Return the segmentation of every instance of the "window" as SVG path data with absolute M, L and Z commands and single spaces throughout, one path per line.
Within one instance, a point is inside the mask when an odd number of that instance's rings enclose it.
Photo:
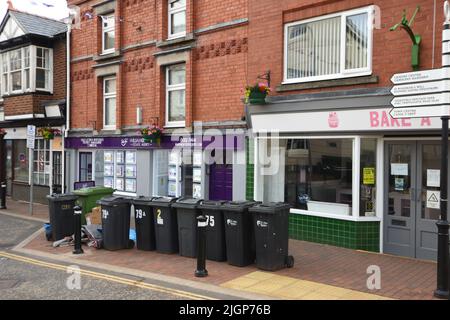
M 165 150 L 154 150 L 153 155 L 153 172 L 154 176 L 153 183 L 153 196 L 168 196 L 169 172 L 169 168 L 168 164 L 169 160 L 169 150 Z
M 90 152 L 80 152 L 79 157 L 79 181 L 91 181 L 92 179 L 92 153 Z
M 1 56 L 2 61 L 1 66 L 1 85 L 2 95 L 30 92 L 37 90 L 52 92 L 52 66 L 53 64 L 52 49 L 33 46 L 29 46 L 3 53 Z
M 111 16 L 101 16 L 102 20 L 102 53 L 107 54 L 105 53 L 110 53 L 115 51 L 115 19 L 114 15 L 109 15 Z
M 116 129 L 116 77 L 111 77 L 109 78 L 104 78 L 103 83 L 103 110 L 104 126 L 103 124 L 104 129 Z
M 186 0 L 168 0 L 168 37 L 171 38 L 183 37 L 186 33 Z
M 185 126 L 185 87 L 186 89 L 185 80 L 185 65 L 183 64 L 181 65 L 176 65 L 167 67 L 166 71 L 166 125 L 171 126 Z
M 13 153 L 14 161 L 13 159 L 14 181 L 29 183 L 29 157 L 28 150 L 26 146 L 26 140 L 13 140 Z
M 376 192 L 376 166 L 377 144 L 377 140 L 368 138 L 361 139 L 360 164 L 360 216 L 375 216 Z
M 34 184 L 38 185 L 47 186 L 49 185 L 50 167 L 50 141 L 43 139 L 35 139 L 35 145 L 33 163 L 33 170 Z
M 284 83 L 290 83 L 340 78 L 365 75 L 371 74 L 372 26 L 372 7 L 364 8 L 288 24 L 285 25 L 285 52 Z
M 104 186 L 113 188 L 120 192 L 136 193 L 137 185 L 137 171 L 136 166 L 137 160 L 135 151 L 104 151 L 103 156 L 104 167 L 103 184 Z
M 0 122 L 5 121 L 4 116 L 4 108 L 2 107 L 0 107 Z

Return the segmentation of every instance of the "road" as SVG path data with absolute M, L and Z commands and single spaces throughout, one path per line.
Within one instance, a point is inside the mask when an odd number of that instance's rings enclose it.
M 181 300 L 237 299 L 235 297 L 186 288 L 185 287 L 153 280 L 91 268 L 81 267 L 77 269 L 63 263 L 41 258 L 26 256 L 13 251 L 12 248 L 42 227 L 42 223 L 4 215 L 0 213 L 0 300 L 32 299 L 37 300 L 83 299 L 90 300 L 124 300 Z

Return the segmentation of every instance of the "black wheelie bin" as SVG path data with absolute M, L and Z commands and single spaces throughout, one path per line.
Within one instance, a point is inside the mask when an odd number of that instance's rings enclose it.
M 288 267 L 293 267 L 294 262 L 294 258 L 288 255 L 288 242 L 289 238 L 288 229 L 290 204 L 278 202 L 272 202 L 257 204 L 249 209 L 253 216 L 253 226 L 255 234 L 256 248 L 256 266 L 260 269 L 268 271 L 273 271 Z
M 197 217 L 202 213 L 199 209 L 199 203 L 203 200 L 188 197 L 184 197 L 177 200 L 173 205 L 177 212 L 178 230 L 179 252 L 181 256 L 190 257 L 197 257 Z
M 223 204 L 223 209 L 225 229 L 227 261 L 231 265 L 242 267 L 255 263 L 255 248 L 254 231 L 252 227 L 252 218 L 250 212 L 249 214 L 248 209 L 257 203 L 253 201 L 230 201 Z
M 151 205 L 153 209 L 156 246 L 156 251 L 162 253 L 178 253 L 178 226 L 177 222 L 176 209 L 172 207 L 173 203 L 179 198 L 171 197 L 157 197 L 152 199 Z
M 207 222 L 206 231 L 206 255 L 207 259 L 215 261 L 226 261 L 227 257 L 226 252 L 225 231 L 223 215 L 222 206 L 225 201 L 218 201 L 206 200 L 201 203 L 199 207 L 206 218 L 206 224 Z
M 130 199 L 118 196 L 108 196 L 96 201 L 101 207 L 102 225 L 103 249 L 110 250 L 130 249 L 134 247 L 134 241 L 129 239 L 130 229 L 130 205 L 131 207 Z
M 63 239 L 67 236 L 72 236 L 74 233 L 74 213 L 73 209 L 76 201 L 78 197 L 72 194 L 53 194 L 47 196 L 49 204 L 49 217 L 52 233 L 52 240 L 55 241 Z
M 154 217 L 153 212 L 152 202 L 153 198 L 149 197 L 140 196 L 133 199 L 132 203 L 134 207 L 134 213 L 136 233 L 136 246 L 138 250 L 151 251 L 155 250 L 156 246 L 155 233 Z

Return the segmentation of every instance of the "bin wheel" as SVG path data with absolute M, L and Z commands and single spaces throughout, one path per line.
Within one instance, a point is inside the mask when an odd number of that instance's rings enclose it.
M 133 249 L 135 245 L 135 242 L 134 241 L 130 239 L 128 243 L 128 249 Z
M 288 268 L 292 268 L 294 265 L 294 257 L 290 255 L 288 256 L 286 256 L 286 267 Z

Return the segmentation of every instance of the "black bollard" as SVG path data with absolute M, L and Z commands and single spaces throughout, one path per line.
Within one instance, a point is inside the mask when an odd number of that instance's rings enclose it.
M 76 206 L 73 208 L 74 212 L 74 235 L 75 247 L 73 253 L 74 254 L 83 254 L 84 252 L 81 246 L 81 221 L 82 209 L 80 206 Z
M 203 214 L 197 217 L 198 224 L 197 225 L 197 230 L 198 234 L 197 238 L 197 268 L 195 272 L 195 277 L 205 277 L 208 275 L 208 271 L 206 269 L 206 235 L 207 219 Z
M 7 187 L 6 182 L 1 182 L 0 180 L 0 209 L 7 209 L 6 204 L 6 189 Z

